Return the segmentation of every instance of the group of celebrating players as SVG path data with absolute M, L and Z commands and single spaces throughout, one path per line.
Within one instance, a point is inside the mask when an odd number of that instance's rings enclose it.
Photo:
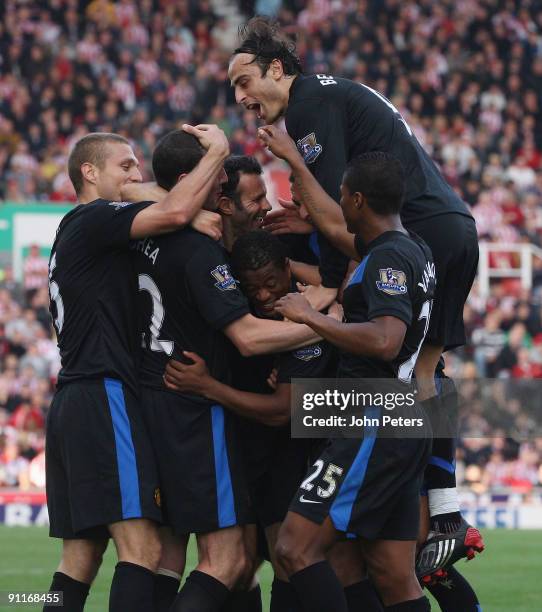
M 117 134 L 91 133 L 76 143 L 69 158 L 69 173 L 80 203 L 62 219 L 52 249 L 49 274 L 52 313 L 63 363 L 47 422 L 46 473 L 51 536 L 63 539 L 62 558 L 49 590 L 63 592 L 64 607 L 71 612 L 82 610 L 110 537 L 119 555 L 110 591 L 109 611 L 254 612 L 263 610 L 256 570 L 266 557 L 273 566 L 271 612 L 422 611 L 431 609 L 421 587 L 431 590 L 443 612 L 474 612 L 481 609 L 473 590 L 452 564 L 483 550 L 481 535 L 461 518 L 455 485 L 454 439 L 431 436 L 430 421 L 454 408 L 458 394 L 442 371 L 442 352 L 466 343 L 461 313 L 476 272 L 478 250 L 475 223 L 465 204 L 446 183 L 397 110 L 381 94 L 364 85 L 322 74 L 305 76 L 292 44 L 269 19 L 255 18 L 248 23 L 228 69 L 238 102 L 262 119 L 259 137 L 267 148 L 291 167 L 292 202 L 271 213 L 260 165 L 253 157 L 230 156 L 226 136 L 216 125 L 185 126 L 161 138 L 151 158 L 156 183 L 144 185 L 130 142 Z M 376 427 L 363 427 L 358 438 L 293 439 L 290 434 L 291 379 L 325 377 L 343 379 L 398 379 L 407 387 L 416 385 L 418 401 L 409 412 L 427 425 L 417 438 L 382 437 Z M 179 590 L 190 534 L 197 538 L 198 564 Z M 284 117 L 287 135 L 272 124 Z

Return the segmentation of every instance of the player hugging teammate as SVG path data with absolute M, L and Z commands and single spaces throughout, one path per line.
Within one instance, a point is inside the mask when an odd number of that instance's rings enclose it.
M 419 585 L 426 582 L 444 611 L 476 612 L 479 603 L 469 585 L 451 565 L 458 559 L 484 548 L 478 532 L 461 520 L 455 487 L 453 439 L 435 439 L 431 448 L 429 432 L 414 439 L 383 438 L 375 427 L 366 427 L 357 439 L 332 439 L 324 443 L 290 438 L 291 381 L 296 378 L 393 378 L 416 383 L 421 402 L 412 409 L 421 419 L 456 402 L 456 392 L 439 367 L 442 352 L 465 343 L 461 311 L 474 277 L 478 255 L 474 221 L 389 101 L 368 87 L 328 75 L 304 76 L 292 44 L 265 18 L 250 21 L 228 69 L 237 100 L 267 123 L 258 131 L 263 144 L 292 167 L 292 200 L 271 213 L 260 166 L 253 157 L 228 157 L 227 139 L 215 125 L 186 126 L 163 137 L 152 154 L 156 185 L 143 185 L 130 144 L 114 134 L 95 134 L 78 141 L 70 158 L 70 174 L 81 203 L 60 224 L 50 262 L 51 311 L 58 333 L 63 368 L 47 424 L 47 489 L 52 535 L 64 538 L 63 557 L 50 589 L 63 591 L 67 609 L 81 611 L 110 536 L 114 538 L 119 558 L 111 588 L 110 611 L 255 612 L 263 609 L 256 572 L 264 557 L 271 561 L 275 575 L 271 601 L 272 612 L 423 611 L 431 609 Z M 179 591 L 190 533 L 198 539 L 198 565 Z M 449 573 L 446 589 L 433 577 L 444 569 Z M 445 380 L 445 395 L 438 395 L 434 377 Z M 284 116 L 288 135 L 272 125 Z M 419 504 L 424 485 L 429 499 Z M 296 279 L 313 285 L 301 289 Z

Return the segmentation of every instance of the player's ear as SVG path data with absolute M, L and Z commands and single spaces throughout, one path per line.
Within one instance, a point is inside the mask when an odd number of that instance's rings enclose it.
M 98 168 L 93 164 L 89 162 L 84 162 L 81 166 L 80 170 L 84 180 L 87 182 L 95 185 L 97 181 L 98 173 Z
M 185 177 L 187 173 L 182 173 L 182 174 L 178 176 L 177 180 L 177 184 L 178 183 Z
M 365 196 L 361 193 L 359 192 L 355 192 L 354 195 L 354 204 L 356 208 L 356 209 L 361 210 L 362 207 L 366 204 L 366 200 Z
M 273 59 L 268 69 L 268 73 L 274 80 L 278 80 L 284 75 L 284 71 L 283 66 L 281 60 L 277 59 Z
M 219 196 L 217 203 L 217 210 L 221 212 L 225 216 L 232 216 L 234 211 L 234 207 L 235 205 L 232 199 L 226 196 Z

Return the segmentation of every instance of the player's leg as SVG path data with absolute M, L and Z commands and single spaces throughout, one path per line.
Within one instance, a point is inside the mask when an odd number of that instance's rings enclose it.
M 111 586 L 109 605 L 110 612 L 121 612 L 126 610 L 146 612 L 154 609 L 154 590 L 155 574 L 160 560 L 161 548 L 157 524 L 147 519 L 129 519 L 108 525 L 116 547 L 118 559 Z
M 108 520 L 108 528 L 116 547 L 118 559 L 111 586 L 109 608 L 113 612 L 153 610 L 155 573 L 160 559 L 161 549 L 158 527 L 162 520 L 159 480 L 156 459 L 144 421 L 140 400 L 118 381 L 106 378 L 103 383 L 109 410 L 108 421 L 113 430 L 113 448 L 114 458 L 109 460 L 113 466 L 110 483 L 114 504 L 110 500 L 112 520 Z
M 276 557 L 278 562 L 284 569 L 303 607 L 306 612 L 347 612 L 348 607 L 342 586 L 326 558 L 327 553 L 337 540 L 337 532 L 330 518 L 326 517 L 320 525 L 294 512 L 288 512 L 280 530 L 276 547 Z
M 172 608 L 173 612 L 218 612 L 225 603 L 232 590 L 245 573 L 247 565 L 247 560 L 242 527 L 234 526 L 210 533 L 197 535 L 198 553 L 198 565 L 188 577 L 183 587 L 179 593 Z
M 442 612 L 481 612 L 481 608 L 475 592 L 467 580 L 459 573 L 455 567 L 449 567 L 446 571 L 446 577 L 426 587 L 437 602 Z
M 155 578 L 154 600 L 155 612 L 168 612 L 176 596 L 179 589 L 181 579 L 184 572 L 186 560 L 186 551 L 189 535 L 175 535 L 170 527 L 164 526 L 159 529 L 159 535 L 161 543 L 161 556 Z
M 101 564 L 103 555 L 108 545 L 108 539 L 73 539 L 63 541 L 62 557 L 58 568 L 54 575 L 49 591 L 61 591 L 63 595 L 63 606 L 67 609 L 77 612 L 83 609 L 91 584 L 95 578 Z M 45 605 L 43 611 L 49 611 L 57 608 Z
M 457 393 L 453 384 L 448 384 L 444 393 L 439 394 L 434 381 L 435 369 L 438 364 L 441 351 L 463 345 L 466 341 L 463 319 L 463 309 L 476 273 L 478 258 L 478 248 L 476 228 L 473 219 L 457 214 L 449 214 L 409 225 L 410 229 L 422 236 L 432 250 L 437 276 L 437 287 L 428 332 L 417 362 L 415 372 L 422 398 L 431 411 L 431 406 L 444 417 L 457 409 Z M 461 538 L 464 525 L 460 514 L 455 479 L 455 438 L 440 431 L 435 434 L 432 454 L 426 474 L 431 529 L 443 533 L 456 533 Z M 471 548 L 471 553 L 484 547 L 480 537 Z M 463 542 L 465 554 L 470 548 Z
M 375 540 L 373 541 L 364 541 L 362 545 L 370 575 L 381 597 L 385 612 L 425 612 L 430 610 L 430 603 L 423 594 L 414 570 L 416 550 L 416 541 Z
M 257 575 L 257 572 L 263 561 L 259 551 L 259 537 L 257 525 L 253 524 L 243 526 L 243 538 L 246 556 L 246 562 L 245 571 L 234 587 L 226 602 L 221 608 L 221 612 L 262 612 L 261 590 Z
M 265 533 L 269 554 L 269 559 L 273 568 L 274 576 L 272 586 L 271 597 L 270 612 L 300 612 L 302 608 L 294 587 L 290 584 L 287 573 L 278 560 L 276 550 L 279 533 L 282 523 L 277 522 L 265 528 Z
M 362 609 L 366 612 L 382 612 L 383 608 L 372 581 L 368 576 L 365 562 L 359 541 L 355 539 L 348 539 L 336 543 L 328 553 L 327 558 L 344 589 L 349 612 L 357 612 Z

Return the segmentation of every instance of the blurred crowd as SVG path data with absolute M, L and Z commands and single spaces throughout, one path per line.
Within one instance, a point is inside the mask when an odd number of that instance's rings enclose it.
M 472 208 L 483 241 L 542 244 L 542 13 L 538 0 L 308 0 L 238 0 L 237 10 L 246 17 L 255 13 L 277 16 L 288 32 L 297 37 L 297 49 L 307 72 L 328 73 L 361 81 L 386 95 L 398 108 L 448 180 Z M 75 200 L 64 166 L 71 143 L 89 131 L 115 131 L 132 139 L 146 179 L 150 177 L 149 158 L 155 143 L 163 133 L 183 122 L 211 121 L 220 125 L 229 136 L 233 153 L 256 155 L 263 164 L 274 163 L 257 142 L 255 116 L 237 106 L 227 78 L 227 60 L 236 43 L 236 27 L 217 13 L 211 0 L 7 0 L 0 5 L 0 199 L 18 202 Z M 24 285 L 15 283 L 6 269 L 0 287 L 0 486 L 41 486 L 43 477 L 43 428 L 45 415 L 59 366 L 54 337 L 47 313 L 47 263 L 35 248 L 26 260 Z M 512 280 L 492 284 L 488 300 L 475 287 L 465 311 L 470 346 L 447 358 L 448 371 L 456 378 L 494 377 L 508 381 L 542 379 L 542 261 L 535 262 L 533 291 L 527 292 Z M 480 492 L 498 487 L 529 489 L 542 483 L 542 442 L 527 441 L 519 434 L 515 437 L 487 437 L 492 425 L 481 412 L 465 425 L 485 434 L 486 438 L 465 438 L 458 451 L 458 473 L 463 482 Z M 513 252 L 493 256 L 491 266 L 505 268 L 519 265 Z M 514 404 L 510 410 L 524 434 L 530 415 Z

